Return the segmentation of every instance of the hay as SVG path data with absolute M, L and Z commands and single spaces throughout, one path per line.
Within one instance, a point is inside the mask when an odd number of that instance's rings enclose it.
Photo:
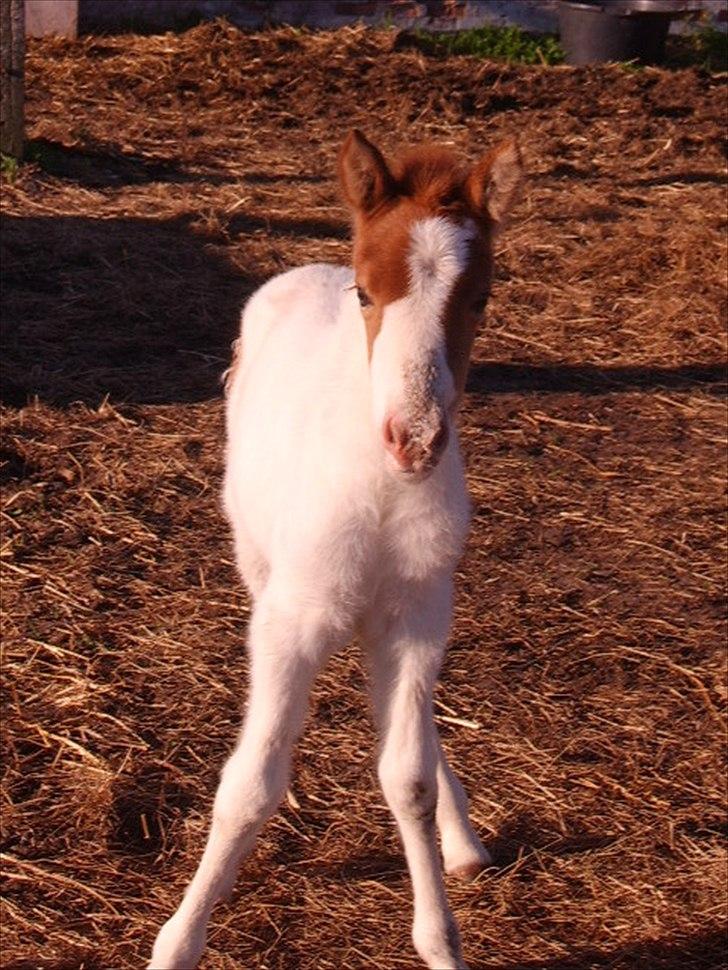
M 725 917 L 724 656 L 725 213 L 724 80 L 693 72 L 521 68 L 393 50 L 396 34 L 351 29 L 317 35 L 283 30 L 249 36 L 217 22 L 176 35 L 32 41 L 28 58 L 28 118 L 38 163 L 3 188 L 4 353 L 3 410 L 4 720 L 3 955 L 6 968 L 137 967 L 144 962 L 156 927 L 173 909 L 202 845 L 216 775 L 235 734 L 244 693 L 246 598 L 237 580 L 218 504 L 222 431 L 219 385 L 243 298 L 269 274 L 311 259 L 348 259 L 346 220 L 331 175 L 343 130 L 357 123 L 387 147 L 432 136 L 473 155 L 505 133 L 521 132 L 531 178 L 500 255 L 488 325 L 479 338 L 461 427 L 475 511 L 472 536 L 461 568 L 456 618 L 437 708 L 443 739 L 472 796 L 473 815 L 500 865 L 469 886 L 449 886 L 471 966 L 497 969 L 722 968 Z M 292 796 L 268 826 L 230 901 L 216 911 L 205 968 L 411 967 L 408 883 L 396 836 L 375 784 L 363 676 L 353 647 L 321 676 L 297 759 Z

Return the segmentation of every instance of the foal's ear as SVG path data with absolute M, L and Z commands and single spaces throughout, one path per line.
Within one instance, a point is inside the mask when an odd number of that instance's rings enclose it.
M 369 213 L 383 200 L 394 194 L 394 180 L 379 149 L 373 144 L 358 130 L 354 129 L 348 135 L 339 153 L 338 164 L 339 178 L 346 200 L 353 209 Z
M 520 152 L 516 139 L 512 138 L 503 142 L 487 154 L 473 166 L 466 180 L 466 190 L 472 206 L 478 214 L 486 216 L 496 225 L 496 229 L 501 225 L 514 202 L 523 176 L 523 166 Z

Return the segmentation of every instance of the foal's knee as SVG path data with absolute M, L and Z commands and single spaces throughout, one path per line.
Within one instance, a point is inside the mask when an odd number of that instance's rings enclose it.
M 429 824 L 434 823 L 437 801 L 437 790 L 434 772 L 403 770 L 401 766 L 383 759 L 379 766 L 379 777 L 381 786 L 387 802 L 392 812 L 397 819 L 413 821 L 423 821 Z

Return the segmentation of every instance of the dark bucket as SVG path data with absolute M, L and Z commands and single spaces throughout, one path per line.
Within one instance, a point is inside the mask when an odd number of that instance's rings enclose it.
M 666 12 L 646 12 L 642 9 L 632 9 L 617 0 L 602 0 L 595 2 L 580 0 L 559 0 L 559 15 L 561 42 L 568 64 L 579 65 L 607 62 L 639 61 L 644 64 L 659 64 L 664 59 L 665 43 L 673 14 Z

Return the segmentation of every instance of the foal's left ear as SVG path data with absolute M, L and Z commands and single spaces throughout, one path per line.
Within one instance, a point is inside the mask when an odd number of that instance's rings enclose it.
M 523 167 L 520 151 L 516 139 L 512 138 L 503 142 L 487 154 L 473 166 L 466 180 L 466 190 L 472 206 L 477 213 L 490 219 L 498 230 L 513 205 L 523 176 Z

